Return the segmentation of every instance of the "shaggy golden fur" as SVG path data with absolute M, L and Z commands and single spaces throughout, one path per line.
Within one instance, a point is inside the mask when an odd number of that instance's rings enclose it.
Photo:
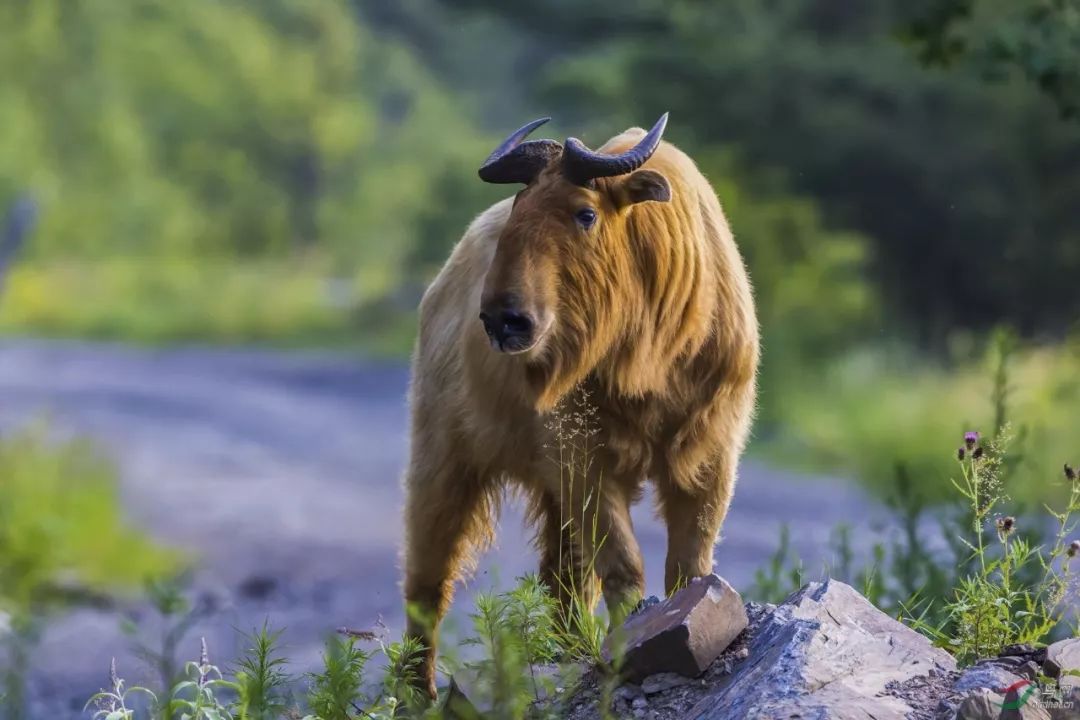
M 428 647 L 422 674 L 425 688 L 434 696 L 434 657 L 438 622 L 447 610 L 455 581 L 492 537 L 493 515 L 506 485 L 522 488 L 536 523 L 542 577 L 564 601 L 568 585 L 592 593 L 598 575 L 606 603 L 618 619 L 645 591 L 642 560 L 628 513 L 646 478 L 652 479 L 669 535 L 664 584 L 669 592 L 686 579 L 711 572 L 714 544 L 734 490 L 737 462 L 747 438 L 753 412 L 758 354 L 758 330 L 747 273 L 715 194 L 693 162 L 673 145 L 664 142 L 641 170 L 626 176 L 598 179 L 589 187 L 574 185 L 562 176 L 557 159 L 517 196 L 495 204 L 474 221 L 423 298 L 420 309 L 420 333 L 413 360 L 411 456 L 406 477 L 404 592 L 410 611 L 409 632 L 423 639 Z M 550 413 L 578 387 L 586 389 L 596 410 L 598 448 L 587 476 L 570 489 L 551 457 Z M 482 295 L 513 292 L 542 322 L 543 339 L 528 352 L 513 355 L 493 351 L 478 318 Z M 640 200 L 640 184 L 657 181 L 658 172 L 670 187 L 670 201 Z M 634 127 L 609 141 L 601 151 L 619 153 L 639 141 L 644 131 Z M 575 532 L 564 520 L 588 515 L 603 543 L 590 543 L 590 533 Z M 589 231 L 574 223 L 574 212 L 585 204 L 596 209 L 598 220 Z

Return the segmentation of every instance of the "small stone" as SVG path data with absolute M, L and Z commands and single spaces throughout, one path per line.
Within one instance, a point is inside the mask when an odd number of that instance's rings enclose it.
M 648 701 L 644 696 L 640 696 L 633 699 L 631 703 L 631 708 L 637 710 L 648 709 Z
M 1033 681 L 1037 680 L 1042 673 L 1042 669 L 1040 665 L 1033 661 L 1030 660 L 1015 670 L 1026 679 Z
M 746 659 L 749 655 L 749 649 L 745 647 L 741 647 L 735 654 L 735 658 L 738 660 L 742 660 Z
M 689 684 L 692 680 L 676 673 L 661 673 L 647 677 L 642 681 L 641 688 L 645 695 L 652 695 L 663 692 L 678 687 Z
M 612 695 L 614 699 L 623 701 L 629 703 L 635 699 L 643 695 L 641 686 L 631 683 L 627 683 L 617 688 Z
M 674 672 L 689 677 L 699 677 L 748 625 L 748 617 L 740 596 L 726 581 L 715 575 L 696 579 L 664 601 L 630 617 L 622 627 L 613 631 L 604 644 L 605 659 L 610 662 L 620 646 L 625 647 L 622 668 L 623 676 L 635 682 L 657 673 Z
M 642 599 L 636 606 L 631 613 L 631 616 L 638 614 L 649 608 L 661 603 L 661 600 L 657 596 L 653 595 Z

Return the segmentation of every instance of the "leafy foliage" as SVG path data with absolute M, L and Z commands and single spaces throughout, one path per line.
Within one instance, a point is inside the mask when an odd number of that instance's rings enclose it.
M 260 629 L 244 636 L 248 648 L 234 671 L 237 698 L 234 705 L 235 720 L 274 720 L 285 714 L 291 707 L 288 699 L 290 678 L 284 670 L 287 660 L 281 655 L 280 640 L 281 631 L 272 631 L 267 622 Z
M 358 647 L 355 639 L 335 636 L 327 639 L 323 671 L 311 677 L 311 688 L 308 694 L 308 703 L 315 715 L 321 720 L 350 720 L 355 708 L 366 700 L 362 686 L 363 674 L 371 655 Z
M 1014 438 L 1009 421 L 1013 395 L 1011 362 L 1015 348 L 1010 334 L 999 334 L 995 343 L 991 407 L 1000 429 L 984 442 L 978 432 L 968 431 L 960 448 L 953 453 L 954 477 L 945 485 L 952 492 L 930 503 L 919 487 L 914 485 L 903 460 L 896 460 L 895 490 L 889 501 L 901 524 L 899 532 L 874 546 L 871 565 L 856 570 L 847 534 L 841 531 L 834 545 L 841 562 L 822 573 L 861 585 L 868 599 L 934 639 L 965 663 L 997 654 L 1004 646 L 1019 643 L 1042 644 L 1073 622 L 1072 633 L 1078 632 L 1068 599 L 1077 589 L 1074 560 L 1080 552 L 1080 540 L 1074 537 L 1080 525 L 1080 486 L 1075 469 L 1066 464 L 1064 486 L 1057 482 L 1058 504 L 1045 506 L 1057 528 L 1050 536 L 1043 531 L 1046 516 L 1010 496 L 1017 490 L 1030 488 L 1032 476 L 1046 467 L 1028 459 L 1036 434 L 1024 434 L 1021 440 Z M 769 567 L 758 571 L 754 591 L 774 601 L 801 585 L 804 576 L 798 556 L 790 551 L 786 529 Z
M 474 635 L 464 643 L 481 648 L 480 657 L 455 667 L 456 671 L 471 670 L 480 680 L 477 697 L 498 709 L 498 718 L 511 719 L 557 717 L 559 691 L 543 668 L 566 659 L 580 660 L 566 627 L 561 624 L 554 600 L 536 576 L 525 576 L 510 592 L 480 595 L 473 615 Z M 172 690 L 158 693 L 139 687 L 127 689 L 112 665 L 109 685 L 86 704 L 95 709 L 94 720 L 134 720 L 156 716 L 168 720 L 275 720 L 301 717 L 300 707 L 292 695 L 300 679 L 288 673 L 288 660 L 280 653 L 280 632 L 265 626 L 245 636 L 246 651 L 228 674 L 211 663 L 204 639 L 199 660 L 186 663 L 180 677 L 165 683 Z M 443 705 L 429 706 L 427 698 L 417 690 L 418 664 L 422 647 L 415 637 L 387 643 L 377 632 L 343 630 L 327 640 L 322 670 L 307 675 L 306 720 L 390 720 L 407 717 L 440 718 L 450 711 Z M 372 661 L 381 661 L 381 679 L 371 681 Z M 148 709 L 128 701 L 138 694 L 151 701 Z M 566 684 L 577 680 L 565 670 L 559 677 Z M 372 651 L 359 647 L 363 641 L 376 644 Z M 609 690 L 613 689 L 618 677 L 612 675 Z
M 932 65 L 954 65 L 965 61 L 976 66 L 988 79 L 1000 81 L 1012 70 L 1017 70 L 1054 100 L 1063 116 L 1073 118 L 1080 116 L 1080 35 L 1080 5 L 1074 0 L 1028 0 L 1003 2 L 999 0 L 929 0 L 910 23 L 908 34 L 922 61 Z
M 517 4 L 469 0 L 475 11 L 503 18 L 546 49 L 545 63 L 520 63 L 530 69 L 516 81 L 528 84 L 544 111 L 591 130 L 583 136 L 595 144 L 617 127 L 648 122 L 664 111 L 672 111 L 671 139 L 698 157 L 727 146 L 754 172 L 736 179 L 749 193 L 805 193 L 821 206 L 826 224 L 853 229 L 869 238 L 868 260 L 888 313 L 890 335 L 906 335 L 940 351 L 957 328 L 984 329 L 1005 321 L 1025 331 L 1061 336 L 1077 318 L 1080 300 L 1071 281 L 1080 267 L 1073 251 L 1080 221 L 1073 198 L 1080 178 L 1075 163 L 1064 162 L 1080 140 L 1080 126 L 1065 122 L 1027 83 L 986 84 L 975 67 L 946 73 L 924 67 L 897 39 L 923 5 L 880 0 L 841 4 L 827 0 L 742 0 L 720 3 L 647 1 L 632 5 L 611 0 L 582 4 L 556 0 Z M 1064 79 L 1072 71 L 1075 2 L 981 0 L 988 15 L 1006 31 L 1022 36 L 1020 51 Z M 744 248 L 756 243 L 755 235 L 735 225 Z M 1046 15 L 1027 29 L 1028 11 Z
M 523 578 L 515 589 L 505 594 L 482 594 L 477 597 L 475 611 L 471 614 L 475 635 L 465 640 L 466 644 L 477 645 L 483 649 L 483 659 L 466 664 L 482 682 L 479 689 L 489 707 L 498 708 L 501 718 L 516 719 L 525 717 L 530 705 L 552 692 L 551 682 L 537 675 L 536 666 L 554 662 L 561 654 L 556 632 L 558 612 L 554 600 L 534 574 Z
M 154 545 L 124 520 L 117 496 L 115 467 L 87 442 L 50 440 L 43 424 L 0 439 L 0 563 L 0 609 L 13 613 L 38 612 L 68 605 L 71 599 L 88 598 L 119 585 L 137 585 L 145 578 L 176 565 L 177 556 Z
M 42 223 L 30 249 L 37 258 L 137 255 L 164 258 L 284 255 L 316 249 L 348 267 L 395 276 L 416 235 L 410 219 L 438 202 L 435 177 L 461 152 L 478 158 L 482 144 L 469 152 L 476 135 L 403 44 L 387 43 L 365 30 L 345 3 L 332 0 L 244 3 L 140 1 L 121 5 L 47 0 L 40 3 L 0 2 L 0 100 L 8 141 L 0 155 L 0 208 L 17 192 L 28 190 L 42 201 Z

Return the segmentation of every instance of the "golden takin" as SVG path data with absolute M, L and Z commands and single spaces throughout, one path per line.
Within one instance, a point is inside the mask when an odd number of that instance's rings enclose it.
M 472 223 L 421 301 L 419 336 L 412 364 L 410 458 L 405 479 L 404 594 L 409 614 L 407 633 L 426 645 L 420 676 L 424 689 L 434 698 L 437 624 L 450 606 L 454 583 L 490 539 L 499 500 L 508 485 L 519 489 L 528 502 L 540 556 L 540 576 L 565 606 L 574 597 L 594 604 L 600 587 L 613 622 L 619 622 L 640 600 L 644 591 L 643 559 L 632 529 L 630 507 L 650 478 L 667 531 L 665 590 L 712 571 L 714 546 L 734 491 L 738 460 L 746 442 L 754 409 L 759 335 L 748 274 L 713 188 L 688 156 L 662 139 L 667 114 L 648 131 L 631 128 L 593 152 L 580 141 L 524 140 L 544 119 L 531 122 L 509 136 L 478 170 L 482 181 L 524 185 L 517 194 L 490 207 Z

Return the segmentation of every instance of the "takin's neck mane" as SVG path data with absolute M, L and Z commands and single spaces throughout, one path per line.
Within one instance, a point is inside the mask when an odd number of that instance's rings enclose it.
M 721 288 L 717 288 L 715 258 L 709 258 L 710 248 L 716 245 L 705 234 L 716 229 L 694 186 L 682 180 L 679 169 L 656 163 L 667 176 L 674 196 L 670 202 L 644 202 L 626 210 L 625 232 L 606 239 L 583 265 L 562 271 L 558 327 L 541 357 L 530 362 L 526 374 L 540 412 L 553 410 L 562 398 L 590 376 L 609 397 L 639 398 L 651 394 L 663 394 L 673 372 L 700 352 L 712 334 Z

